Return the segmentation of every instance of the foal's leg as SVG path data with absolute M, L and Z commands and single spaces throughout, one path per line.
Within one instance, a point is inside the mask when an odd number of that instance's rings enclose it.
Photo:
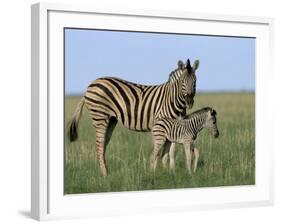
M 162 155 L 162 161 L 163 167 L 167 168 L 165 167 L 167 167 L 167 161 L 169 158 L 169 151 L 172 143 L 171 142 L 167 140 L 164 145 L 164 147 Z
M 189 173 L 191 174 L 191 149 L 190 144 L 189 142 L 185 142 L 184 144 L 184 148 L 186 157 L 186 165 Z
M 194 161 L 194 170 L 192 171 L 196 172 L 198 162 L 199 156 L 199 148 L 195 147 L 194 148 L 193 150 L 195 158 Z
M 175 155 L 176 147 L 176 143 L 172 143 L 169 151 L 169 156 L 170 162 L 169 166 L 170 164 L 170 169 L 173 170 L 175 169 Z
M 165 152 L 164 150 L 164 155 L 162 157 L 162 162 L 164 167 L 166 167 L 166 165 L 169 158 L 170 162 L 170 168 L 174 168 L 174 161 L 175 153 L 176 143 L 171 143 L 169 147 L 169 150 L 168 148 Z M 172 159 L 171 157 L 172 155 Z

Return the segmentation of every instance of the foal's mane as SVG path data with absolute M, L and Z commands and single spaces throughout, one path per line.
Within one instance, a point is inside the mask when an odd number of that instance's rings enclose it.
M 199 115 L 200 114 L 205 113 L 209 111 L 210 111 L 214 110 L 210 107 L 205 107 L 200 109 L 196 111 L 195 111 L 190 114 L 185 115 L 183 118 L 184 119 L 189 119 Z

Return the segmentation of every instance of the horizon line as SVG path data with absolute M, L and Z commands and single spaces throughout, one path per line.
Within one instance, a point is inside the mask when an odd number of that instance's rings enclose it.
M 204 91 L 204 90 L 202 91 L 197 91 L 196 95 L 199 94 L 209 94 L 226 93 L 255 93 L 255 90 L 241 90 L 237 91 L 235 90 L 210 90 Z M 81 96 L 85 93 L 70 93 L 72 94 L 67 93 L 67 95 L 65 92 L 64 96 L 68 97 L 69 96 Z

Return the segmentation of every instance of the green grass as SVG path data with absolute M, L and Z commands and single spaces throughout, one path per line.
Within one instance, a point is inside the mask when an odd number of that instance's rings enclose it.
M 101 177 L 95 151 L 95 130 L 92 125 L 86 108 L 85 108 L 79 124 L 79 137 L 77 141 L 70 143 L 67 137 L 67 130 L 65 129 L 65 139 L 64 188 L 65 194 L 85 193 L 96 192 L 111 192 L 179 188 L 221 186 L 238 185 L 250 185 L 255 184 L 255 95 L 252 93 L 214 93 L 210 94 L 198 94 L 195 98 L 195 103 L 193 108 L 190 112 L 206 106 L 210 106 L 216 109 L 218 126 L 221 136 L 217 139 L 212 138 L 205 129 L 200 132 L 196 141 L 196 145 L 200 148 L 200 153 L 199 165 L 196 173 L 189 175 L 185 167 L 185 158 L 182 146 L 177 145 L 176 164 L 175 174 L 163 168 L 160 160 L 155 175 L 150 171 L 150 155 L 152 151 L 152 143 L 151 134 L 131 131 L 118 124 L 114 131 L 106 152 L 106 158 L 108 170 L 108 176 L 105 178 Z M 69 121 L 80 97 L 66 97 L 65 102 L 65 128 Z

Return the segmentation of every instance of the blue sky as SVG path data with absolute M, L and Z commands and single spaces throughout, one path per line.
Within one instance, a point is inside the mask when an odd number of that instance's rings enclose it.
M 65 29 L 65 91 L 66 95 L 72 95 L 83 94 L 90 82 L 101 76 L 114 76 L 128 80 L 136 83 L 156 85 L 167 81 L 171 71 L 177 67 L 177 61 L 181 60 L 185 61 L 190 58 L 192 65 L 195 59 L 200 59 L 200 65 L 197 73 L 197 91 L 255 91 L 255 39 L 251 38 L 222 37 L 212 36 L 185 35 L 129 32 L 108 31 L 75 29 Z

